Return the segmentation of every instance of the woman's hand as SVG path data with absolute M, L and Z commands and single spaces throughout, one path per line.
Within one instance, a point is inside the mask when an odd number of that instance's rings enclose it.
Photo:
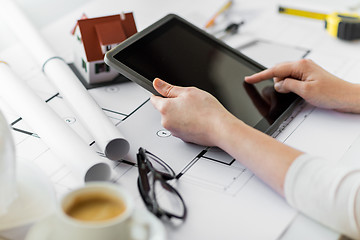
M 155 108 L 160 111 L 162 118 L 162 125 L 167 129 L 175 136 L 180 138 L 185 141 L 207 146 L 216 146 L 222 149 L 246 166 L 281 194 L 283 194 L 283 185 L 286 173 L 292 161 L 302 153 L 281 143 L 269 136 L 247 125 L 232 115 L 219 103 L 217 99 L 210 94 L 197 88 L 191 87 L 178 87 L 167 83 L 159 79 L 155 79 L 153 84 L 155 89 L 166 98 L 155 96 L 151 96 L 151 101 Z
M 339 111 L 360 113 L 360 86 L 357 84 L 353 84 L 345 81 L 331 74 L 319 66 L 309 59 L 304 59 L 299 61 L 279 64 L 274 67 L 245 78 L 245 81 L 249 83 L 256 83 L 270 78 L 274 78 L 274 87 L 276 91 L 283 93 L 294 92 L 311 104 L 318 107 L 337 110 Z
M 226 119 L 234 121 L 239 121 L 224 108 L 217 99 L 210 94 L 195 87 L 182 87 L 174 86 L 157 78 L 153 82 L 154 87 L 164 98 L 157 96 L 152 96 L 151 101 L 154 106 L 162 115 L 162 125 L 172 133 L 172 135 L 180 138 L 185 141 L 207 146 L 217 146 L 221 135 L 221 131 L 223 124 L 226 124 Z

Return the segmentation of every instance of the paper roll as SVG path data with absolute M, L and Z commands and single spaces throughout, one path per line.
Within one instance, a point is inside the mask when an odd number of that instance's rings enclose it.
M 110 160 L 119 160 L 127 154 L 130 147 L 128 142 L 93 99 L 79 80 L 69 67 L 61 58 L 56 56 L 54 52 L 47 43 L 41 36 L 37 30 L 12 0 L 0 0 L 1 5 L 0 10 L 0 15 L 31 53 L 42 67 L 44 72 L 72 108 L 77 116 L 93 137 L 100 148 Z
M 65 122 L 20 79 L 13 72 L 7 64 L 0 63 L 0 94 L 5 101 L 13 108 L 40 137 L 49 147 L 72 171 L 79 180 L 84 181 L 95 181 L 110 180 L 112 171 L 110 165 L 103 161 L 100 156 L 91 149 Z
M 59 90 L 64 88 L 64 91 L 60 91 L 60 93 L 64 98 L 72 101 L 71 105 L 82 123 L 89 129 L 97 144 L 109 159 L 114 160 L 119 160 L 127 154 L 130 147 L 128 142 L 110 120 L 102 111 L 98 105 L 89 94 L 65 62 L 58 58 L 52 58 L 44 66 L 44 71 L 49 78 L 54 80 Z
M 16 177 L 15 166 L 16 168 L 15 159 L 15 149 L 13 139 L 10 130 L 9 125 L 6 120 L 1 111 L 0 112 L 0 194 L 0 219 L 5 214 L 6 214 L 10 206 L 16 198 L 18 194 L 16 184 Z

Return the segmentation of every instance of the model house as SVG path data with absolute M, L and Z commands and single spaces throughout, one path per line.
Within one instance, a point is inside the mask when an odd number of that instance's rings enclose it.
M 87 18 L 85 14 L 77 22 L 71 33 L 74 37 L 74 64 L 78 70 L 87 82 L 89 84 L 93 84 L 105 82 L 113 80 L 118 74 L 115 70 L 113 70 L 104 63 L 104 54 L 109 50 L 137 32 L 135 21 L 132 13 L 123 13 L 124 14 L 93 18 Z

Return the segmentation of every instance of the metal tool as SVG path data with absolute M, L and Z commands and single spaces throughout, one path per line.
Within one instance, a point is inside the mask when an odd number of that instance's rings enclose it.
M 279 6 L 278 12 L 284 14 L 288 14 L 303 17 L 316 19 L 320 20 L 324 20 L 325 24 L 325 28 L 328 33 L 332 36 L 340 39 L 349 41 L 354 40 L 360 39 L 360 15 L 355 13 L 344 13 L 334 12 L 330 14 L 321 13 L 290 8 Z

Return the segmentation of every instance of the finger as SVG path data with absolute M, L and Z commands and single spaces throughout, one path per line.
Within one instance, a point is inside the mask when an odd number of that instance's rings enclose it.
M 274 85 L 275 90 L 281 93 L 286 93 L 293 92 L 298 95 L 301 96 L 302 96 L 304 92 L 303 90 L 305 86 L 306 82 L 300 81 L 296 79 L 289 78 L 285 78 L 284 80 L 276 82 Z
M 298 63 L 296 62 L 289 62 L 285 63 L 282 63 L 258 73 L 256 73 L 250 76 L 245 77 L 245 81 L 248 83 L 252 83 L 251 84 L 260 82 L 267 79 L 276 78 L 283 78 L 288 77 L 290 76 L 295 78 L 298 77 L 297 69 L 298 67 Z
M 155 78 L 153 82 L 153 85 L 156 91 L 160 93 L 161 95 L 165 97 L 172 98 L 177 97 L 181 92 L 181 87 L 175 86 L 168 83 L 158 78 Z
M 275 77 L 273 78 L 274 84 L 280 81 L 283 81 L 285 79 L 283 78 Z
M 164 98 L 158 96 L 152 95 L 150 99 L 150 100 L 152 104 L 155 108 L 155 109 L 160 110 L 162 107 Z

